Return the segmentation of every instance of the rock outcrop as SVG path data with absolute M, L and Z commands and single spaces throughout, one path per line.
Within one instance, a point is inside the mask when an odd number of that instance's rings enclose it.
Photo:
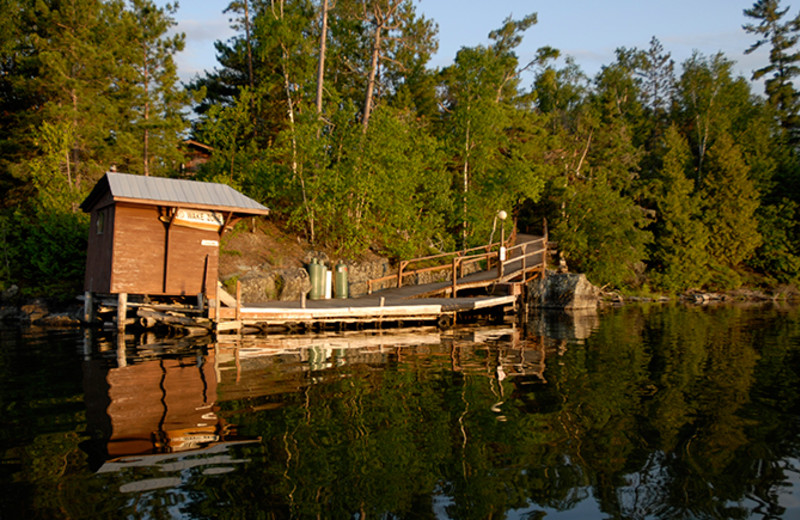
M 303 294 L 307 294 L 311 288 L 311 282 L 307 271 L 303 268 L 267 269 L 253 269 L 238 278 L 241 286 L 242 301 L 246 303 L 261 303 L 272 300 L 288 301 L 295 300 L 300 300 Z
M 302 268 L 289 268 L 285 269 L 281 269 L 277 271 L 280 291 L 277 298 L 282 301 L 287 301 L 300 300 L 303 294 L 307 294 L 311 289 L 311 281 L 307 270 Z
M 569 310 L 596 309 L 601 295 L 600 289 L 590 283 L 584 274 L 560 273 L 549 273 L 544 279 L 531 282 L 528 287 L 528 302 L 531 307 L 536 308 Z

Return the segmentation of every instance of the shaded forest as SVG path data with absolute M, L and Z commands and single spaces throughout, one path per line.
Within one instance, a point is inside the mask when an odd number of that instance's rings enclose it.
M 18 283 L 26 294 L 74 294 L 82 285 L 88 219 L 77 206 L 108 168 L 145 175 L 183 176 L 184 139 L 191 138 L 214 148 L 212 158 L 194 176 L 199 180 L 227 183 L 267 205 L 286 230 L 351 258 L 371 249 L 396 259 L 487 243 L 498 210 L 507 210 L 518 229 L 539 233 L 544 219 L 573 271 L 584 271 L 595 284 L 619 290 L 668 292 L 796 283 L 800 272 L 800 177 L 800 100 L 793 82 L 800 72 L 800 17 L 776 0 L 757 0 L 741 17 L 754 49 L 769 49 L 769 59 L 747 79 L 734 74 L 735 56 L 697 54 L 678 64 L 655 36 L 647 48 L 619 48 L 614 61 L 589 78 L 570 57 L 551 47 L 540 47 L 530 63 L 522 63 L 517 54 L 527 33 L 535 30 L 536 14 L 506 21 L 489 35 L 489 44 L 461 48 L 450 66 L 435 69 L 428 63 L 437 46 L 436 24 L 419 13 L 413 0 L 234 0 L 221 16 L 229 16 L 238 36 L 216 44 L 218 67 L 184 86 L 178 81 L 173 57 L 184 48 L 184 36 L 172 31 L 177 5 L 159 7 L 149 0 L 2 0 L 0 7 L 5 23 L 0 30 L 0 234 L 0 287 Z M 763 81 L 764 92 L 754 92 L 749 79 Z

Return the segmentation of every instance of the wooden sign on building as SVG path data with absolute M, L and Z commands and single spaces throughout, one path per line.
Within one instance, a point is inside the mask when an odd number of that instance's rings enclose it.
M 84 289 L 88 293 L 115 294 L 135 294 L 157 296 L 195 296 L 201 294 L 209 300 L 216 299 L 220 240 L 223 233 L 240 219 L 249 216 L 269 214 L 269 209 L 226 185 L 108 172 L 97 184 L 80 207 L 91 215 Z

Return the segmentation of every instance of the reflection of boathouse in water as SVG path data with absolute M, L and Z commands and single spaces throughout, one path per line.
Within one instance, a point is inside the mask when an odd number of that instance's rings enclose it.
M 130 364 L 116 368 L 109 368 L 104 360 L 86 361 L 84 376 L 88 422 L 91 430 L 106 444 L 101 457 L 105 460 L 160 453 L 176 453 L 206 448 L 218 443 L 236 439 L 235 429 L 217 416 L 214 408 L 217 398 L 217 379 L 214 372 L 213 351 L 206 355 L 198 351 L 195 355 L 170 357 Z

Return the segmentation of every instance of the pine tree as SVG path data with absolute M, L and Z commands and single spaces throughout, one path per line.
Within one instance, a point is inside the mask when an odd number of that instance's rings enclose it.
M 31 86 L 38 89 L 43 99 L 38 127 L 42 120 L 56 126 L 66 123 L 71 125 L 69 150 L 55 175 L 65 175 L 73 185 L 79 198 L 82 190 L 87 190 L 116 160 L 114 137 L 119 130 L 118 106 L 115 102 L 116 84 L 123 76 L 117 59 L 125 47 L 120 21 L 123 5 L 118 2 L 102 2 L 98 0 L 73 0 L 65 2 L 37 2 L 35 10 L 37 23 L 32 41 L 37 63 L 36 76 Z
M 707 174 L 703 183 L 704 213 L 704 222 L 708 229 L 709 237 L 708 249 L 714 263 L 718 268 L 719 277 L 716 282 L 723 285 L 738 285 L 739 279 L 735 272 L 753 253 L 762 241 L 755 214 L 759 204 L 759 195 L 749 175 L 749 168 L 745 162 L 739 149 L 728 134 L 721 134 L 709 151 Z
M 633 60 L 634 52 L 619 48 L 617 62 L 603 68 L 595 80 L 595 91 L 590 101 L 596 122 L 588 158 L 594 170 L 602 170 L 613 188 L 627 196 L 633 196 L 634 181 L 638 178 L 642 156 L 642 149 L 634 143 L 635 124 L 642 119 L 643 109 L 640 99 L 641 95 L 633 69 Z
M 796 48 L 800 37 L 800 14 L 791 19 L 783 21 L 790 8 L 780 9 L 780 0 L 758 0 L 751 8 L 744 11 L 745 16 L 757 22 L 746 24 L 742 27 L 748 32 L 757 36 L 758 40 L 745 51 L 747 55 L 768 44 L 770 53 L 769 63 L 753 72 L 752 79 L 757 80 L 767 77 L 765 84 L 765 91 L 771 105 L 775 107 L 783 128 L 789 132 L 795 142 L 800 136 L 796 135 L 800 128 L 800 94 L 795 88 L 793 82 L 800 73 L 800 51 Z
M 184 48 L 184 34 L 168 34 L 175 22 L 172 16 L 176 13 L 177 5 L 172 3 L 159 8 L 152 0 L 130 0 L 130 7 L 123 15 L 126 42 L 124 60 L 125 68 L 123 72 L 126 82 L 122 84 L 119 102 L 126 104 L 119 112 L 120 119 L 128 121 L 128 125 L 121 126 L 116 136 L 120 155 L 120 164 L 126 171 L 165 175 L 177 172 L 182 158 L 179 145 L 188 126 L 181 112 L 192 102 L 189 93 L 179 86 L 174 56 Z M 122 128 L 130 134 L 124 138 Z
M 694 184 L 687 175 L 691 168 L 691 153 L 687 143 L 674 125 L 668 128 L 663 139 L 663 153 L 660 170 L 652 188 L 657 211 L 654 232 L 655 237 L 651 264 L 656 272 L 656 284 L 668 290 L 676 291 L 702 287 L 708 278 L 708 266 L 709 258 L 706 249 L 708 241 L 707 231 L 700 219 L 699 202 L 694 193 Z

